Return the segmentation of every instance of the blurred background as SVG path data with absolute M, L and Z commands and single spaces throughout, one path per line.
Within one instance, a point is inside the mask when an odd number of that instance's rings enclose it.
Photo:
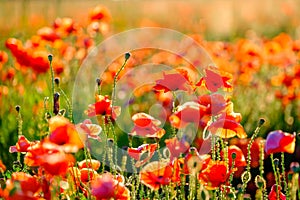
M 194 0 L 186 1 L 182 0 L 150 1 L 141 1 L 137 0 L 121 1 L 117 0 L 105 1 L 87 0 L 89 1 L 71 0 L 53 0 L 49 1 L 27 0 L 20 1 L 16 0 L 8 1 L 2 0 L 0 3 L 0 33 L 2 37 L 9 34 L 20 34 L 33 33 L 40 27 L 51 24 L 58 17 L 70 17 L 81 24 L 86 24 L 87 15 L 86 11 L 98 4 L 105 5 L 110 11 L 113 17 L 112 25 L 115 32 L 142 26 L 160 26 L 177 30 L 184 32 L 203 33 L 207 39 L 230 39 L 244 34 L 249 30 L 255 30 L 255 32 L 268 36 L 273 36 L 282 31 L 288 32 L 296 37 L 300 37 L 300 0 L 258 0 L 246 1 L 232 0 L 228 1 L 220 0 Z

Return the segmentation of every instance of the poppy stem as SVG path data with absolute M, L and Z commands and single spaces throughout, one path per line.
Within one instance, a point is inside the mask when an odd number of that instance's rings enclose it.
M 111 116 L 113 116 L 114 104 L 116 100 L 116 84 L 118 80 L 117 80 L 119 75 L 123 69 L 124 69 L 127 62 L 131 55 L 129 54 L 131 53 L 126 53 L 125 56 L 125 60 L 123 64 L 120 69 L 119 69 L 114 77 L 113 86 L 112 100 L 111 107 L 112 108 L 111 111 Z
M 264 171 L 264 147 L 263 142 L 262 140 L 259 144 L 259 165 L 260 177 L 262 177 L 263 179 Z M 267 194 L 267 192 L 266 187 L 262 187 L 263 200 L 264 199 L 268 199 Z
M 281 177 L 282 175 L 284 185 L 284 189 L 286 193 L 286 199 L 289 199 L 290 197 L 289 191 L 288 184 L 286 179 L 285 170 L 284 152 L 281 152 L 281 161 L 282 173 Z
M 53 56 L 54 55 L 50 54 L 48 55 L 48 59 L 50 67 L 51 83 L 51 93 L 50 97 L 53 97 L 55 92 L 54 85 L 55 85 L 54 76 L 54 72 L 52 64 Z M 53 103 L 54 105 L 54 102 Z
M 60 94 L 62 94 L 63 98 L 64 98 L 68 108 L 68 116 L 71 122 L 75 121 L 73 119 L 72 107 L 72 104 L 70 100 L 66 94 L 62 89 L 60 86 L 59 81 L 60 83 L 59 78 L 55 78 L 55 82 L 58 90 L 59 90 Z
M 278 163 L 275 164 L 273 153 L 271 153 L 270 156 L 272 166 L 274 174 L 276 185 L 276 196 L 278 200 L 279 200 L 279 191 L 278 186 L 279 188 L 279 183 L 280 183 L 277 171 L 278 166 L 276 166 Z
M 263 125 L 265 121 L 262 117 L 259 121 L 258 125 L 255 130 L 247 146 L 247 162 L 246 171 L 247 173 L 250 177 L 245 179 L 245 182 L 243 182 L 242 187 L 242 193 L 244 193 L 246 189 L 247 185 L 247 183 L 251 180 L 251 175 L 250 171 L 251 167 L 251 149 L 252 145 L 260 130 L 262 125 Z
M 21 112 L 21 108 L 18 104 L 15 108 L 18 114 L 17 117 L 17 126 L 18 128 L 17 127 L 18 138 L 21 134 L 22 136 L 22 132 L 23 122 Z M 17 161 L 20 162 L 21 160 L 21 154 L 19 151 L 17 154 Z
M 185 175 L 181 174 L 180 175 L 180 193 L 181 199 L 185 199 L 185 191 L 186 179 Z

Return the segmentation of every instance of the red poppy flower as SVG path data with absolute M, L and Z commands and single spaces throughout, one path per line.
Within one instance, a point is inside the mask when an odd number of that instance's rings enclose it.
M 170 122 L 172 126 L 173 126 L 176 128 L 182 128 L 186 127 L 189 123 L 194 123 L 198 126 L 200 123 L 201 125 L 201 119 L 206 111 L 206 107 L 203 106 L 195 102 L 187 102 L 182 105 L 177 107 L 177 111 L 170 116 L 169 119 Z
M 98 170 L 100 166 L 100 162 L 98 160 L 92 159 L 87 159 L 83 160 L 79 162 L 78 161 L 78 166 L 80 169 L 85 168 L 90 168 L 94 170 Z
M 7 180 L 5 184 L 5 189 L 0 189 L 0 197 L 3 197 L 4 199 L 11 200 L 15 199 L 22 200 L 38 200 L 38 194 L 41 188 L 41 186 L 38 181 L 36 177 L 23 172 L 15 172 L 11 174 L 11 179 L 7 179 Z
M 9 38 L 6 42 L 6 46 L 11 52 L 16 59 L 18 63 L 22 66 L 28 67 L 32 68 L 35 72 L 39 73 L 43 73 L 47 72 L 50 67 L 49 62 L 47 59 L 47 55 L 48 55 L 46 51 L 33 51 L 32 49 L 28 49 L 24 48 L 21 41 L 17 39 L 13 38 Z
M 219 188 L 221 185 L 226 183 L 230 175 L 235 169 L 228 171 L 227 168 L 225 161 L 213 161 L 211 160 L 206 168 L 200 172 L 199 176 L 200 182 L 201 183 L 209 190 L 213 190 Z
M 218 92 L 216 91 L 220 88 L 223 88 L 231 90 L 232 89 L 232 85 L 228 82 L 233 78 L 228 76 L 230 75 L 224 76 L 220 75 L 220 74 L 213 71 L 214 70 L 207 69 L 205 70 L 206 74 L 207 75 L 200 79 L 200 81 L 195 85 L 200 86 L 203 84 L 205 84 L 206 88 L 212 92 Z
M 100 20 L 105 22 L 109 22 L 111 18 L 111 16 L 109 10 L 105 7 L 101 5 L 99 5 L 97 6 L 89 12 L 89 18 L 91 21 Z
M 269 192 L 268 199 L 271 200 L 275 200 L 279 199 L 282 200 L 286 200 L 286 196 L 281 192 L 281 186 L 277 186 L 278 185 L 274 184 L 271 189 L 270 194 Z M 277 187 L 278 187 L 279 196 L 277 199 L 277 193 L 276 191 Z
M 247 136 L 247 135 L 243 127 L 237 122 L 230 117 L 231 118 L 224 117 L 226 118 L 222 117 L 216 121 L 209 125 L 208 129 L 211 133 L 223 138 L 229 138 L 233 137 L 237 135 L 240 138 L 246 138 Z
M 67 118 L 60 116 L 53 116 L 49 121 L 49 132 L 50 130 L 49 138 L 50 142 L 52 142 L 56 144 L 64 146 L 66 151 L 76 152 L 76 151 L 84 146 L 83 142 L 85 139 L 84 135 L 79 135 L 74 124 L 71 123 Z
M 113 111 L 111 110 L 112 102 L 107 95 L 103 96 L 101 95 L 97 95 L 95 96 L 96 102 L 95 104 L 90 104 L 88 110 L 86 111 L 88 116 L 91 117 L 98 115 L 106 116 L 110 117 L 112 113 L 112 119 L 114 119 L 115 120 L 120 113 L 121 112 L 120 107 L 116 106 L 114 106 Z
M 182 138 L 180 141 L 177 137 L 173 137 L 175 138 L 167 139 L 165 140 L 166 146 L 168 149 L 170 153 L 170 161 L 172 162 L 175 158 L 179 157 L 182 153 L 184 153 L 188 150 L 190 146 L 189 143 Z
M 67 171 L 68 167 L 72 166 L 75 162 L 75 158 L 70 154 L 67 154 L 63 152 L 60 146 L 55 144 L 48 141 L 42 141 L 42 142 L 28 148 L 28 152 L 26 154 L 24 158 L 24 163 L 29 166 L 42 167 L 48 174 L 53 175 L 65 175 Z
M 48 27 L 44 27 L 42 28 L 37 31 L 37 35 L 41 37 L 44 40 L 55 42 L 54 41 L 61 38 L 59 36 L 52 28 Z
M 129 156 L 133 158 L 137 161 L 135 165 L 137 167 L 139 167 L 144 164 L 151 159 L 154 154 L 157 147 L 157 146 L 156 142 L 155 144 L 144 144 L 140 146 L 137 148 L 128 148 L 128 152 Z
M 190 174 L 194 175 L 200 171 L 200 170 L 205 168 L 209 162 L 210 160 L 210 156 L 207 154 L 200 156 L 196 148 L 195 147 L 191 147 L 185 157 L 184 162 L 183 170 L 185 174 Z
M 130 134 L 128 135 L 134 136 L 138 136 L 152 138 L 160 138 L 165 134 L 165 130 L 159 127 L 159 126 L 161 123 L 160 121 L 145 113 L 137 113 L 132 116 L 132 119 L 134 123 L 134 126 Z
M 53 26 L 56 32 L 60 34 L 58 35 L 66 36 L 73 32 L 77 30 L 77 27 L 72 18 L 68 18 L 66 17 L 64 18 L 56 18 L 54 22 Z
M 260 146 L 263 145 L 262 148 L 264 148 L 264 139 L 259 137 L 257 138 L 256 138 L 252 144 L 251 149 L 250 147 L 251 157 L 251 167 L 254 168 L 258 167 L 259 165 L 259 164 Z M 249 143 L 250 139 L 246 139 L 234 138 L 230 140 L 230 145 L 235 145 L 239 147 L 242 150 L 243 154 L 243 155 L 247 156 L 247 147 Z
M 242 150 L 238 147 L 235 145 L 230 145 L 228 148 L 228 154 L 229 166 L 232 167 L 232 155 L 234 152 L 236 156 L 234 160 L 234 167 L 245 167 L 247 165 L 245 157 Z M 221 156 L 224 160 L 224 152 L 222 149 L 221 154 Z
M 0 51 L 0 70 L 1 70 L 3 65 L 8 61 L 8 56 L 6 52 L 4 51 Z
M 269 133 L 266 139 L 265 148 L 266 155 L 267 154 L 269 154 L 281 152 L 290 153 L 290 154 L 294 153 L 295 149 L 295 143 L 296 139 L 295 134 L 291 134 L 284 132 L 280 130 L 276 130 Z
M 143 167 L 143 168 L 140 172 L 139 177 L 142 183 L 148 187 L 154 190 L 158 190 L 162 185 L 166 185 L 170 184 L 173 172 L 173 170 L 168 161 L 156 161 L 152 162 Z
M 158 91 L 162 91 L 165 93 L 171 91 L 183 90 L 184 91 L 192 91 L 192 85 L 190 81 L 186 70 L 181 69 L 179 72 L 180 73 L 171 74 L 167 74 L 163 73 L 163 79 L 160 79 L 156 81 L 156 85 L 154 86 L 154 90 Z
M 96 171 L 90 168 L 83 168 L 81 169 L 80 170 L 80 178 L 81 182 L 87 183 L 88 182 L 93 180 L 97 178 L 98 175 Z
M 114 179 L 112 175 L 108 173 L 102 175 L 96 179 L 92 181 L 91 186 L 92 190 L 91 191 L 92 195 L 96 197 L 97 200 L 109 199 L 113 198 L 114 199 L 130 199 L 130 194 L 129 190 L 125 187 L 123 183 L 118 181 L 120 179 Z
M 208 94 L 199 96 L 198 99 L 198 103 L 206 107 L 206 114 L 212 115 L 216 115 L 218 114 L 226 108 L 227 103 L 225 99 L 221 94 L 214 93 L 212 94 Z
M 9 151 L 11 153 L 19 152 L 24 153 L 26 153 L 27 152 L 29 147 L 34 145 L 38 142 L 32 142 L 28 141 L 26 137 L 24 135 L 20 135 L 18 141 L 15 146 L 10 146 Z

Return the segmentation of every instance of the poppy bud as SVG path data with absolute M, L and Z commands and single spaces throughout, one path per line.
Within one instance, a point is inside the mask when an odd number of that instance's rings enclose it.
M 59 97 L 60 95 L 57 91 L 54 95 L 54 103 L 53 108 L 53 112 L 56 116 L 59 112 L 59 105 L 60 107 L 59 102 Z
M 232 159 L 236 159 L 236 153 L 234 151 L 231 155 Z
M 279 164 L 279 159 L 277 158 L 275 158 L 274 161 L 275 166 L 278 166 Z
M 259 127 L 260 127 L 265 123 L 265 119 L 261 118 L 260 117 L 259 123 Z
M 100 80 L 102 79 L 98 78 L 96 80 L 97 85 L 100 86 L 102 81 Z
M 60 82 L 60 81 L 59 77 L 56 77 L 54 80 L 55 83 L 58 87 Z
M 292 162 L 290 165 L 291 172 L 292 170 L 295 174 L 296 173 L 300 171 L 300 166 L 298 162 Z
M 53 59 L 53 55 L 51 54 L 49 54 L 48 57 L 49 62 L 51 63 Z
M 125 54 L 125 60 L 128 60 L 130 58 L 131 54 L 128 52 L 126 53 Z
M 17 112 L 20 112 L 21 107 L 18 105 L 16 105 L 15 108 Z

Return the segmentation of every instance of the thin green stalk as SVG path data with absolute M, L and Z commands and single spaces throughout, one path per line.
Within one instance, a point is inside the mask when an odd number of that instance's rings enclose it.
M 260 142 L 259 147 L 260 152 L 259 155 L 259 165 L 260 177 L 263 178 L 264 172 L 264 147 L 263 142 Z M 268 198 L 267 196 L 267 192 L 266 187 L 262 187 L 262 189 L 263 199 L 267 199 Z
M 242 188 L 242 193 L 244 193 L 246 189 L 247 185 L 247 184 L 251 179 L 251 175 L 250 171 L 251 167 L 251 148 L 253 143 L 259 132 L 261 127 L 264 123 L 265 121 L 264 119 L 260 119 L 260 120 L 257 127 L 256 128 L 247 146 L 247 164 L 245 174 L 246 175 L 250 177 L 246 177 L 243 181 Z
M 279 188 L 280 182 L 278 177 L 277 168 L 279 167 L 276 167 L 273 155 L 273 153 L 271 153 L 270 156 L 272 166 L 275 178 L 276 186 L 276 196 L 278 200 L 279 200 L 279 191 L 278 186 Z
M 124 69 L 127 62 L 130 57 L 130 53 L 126 53 L 125 56 L 125 60 L 123 64 L 120 69 L 119 69 L 114 77 L 113 86 L 112 102 L 111 109 L 112 107 L 111 112 L 111 116 L 113 116 L 113 112 L 114 106 L 116 99 L 116 85 L 118 77 L 121 72 Z
M 290 196 L 288 184 L 286 178 L 285 171 L 284 158 L 284 154 L 282 151 L 281 155 L 281 159 L 282 175 L 284 185 L 284 189 L 286 193 L 286 199 L 289 200 Z
M 48 56 L 48 60 L 50 65 L 50 69 L 51 81 L 51 92 L 50 97 L 53 97 L 55 92 L 54 85 L 55 85 L 54 78 L 54 72 L 52 64 L 53 56 L 54 55 L 49 54 Z M 52 101 L 53 103 L 53 100 Z
M 17 131 L 18 137 L 22 135 L 22 131 L 23 123 L 21 112 L 21 108 L 18 104 L 15 108 L 18 113 L 17 118 L 17 125 L 18 127 Z M 17 160 L 20 164 L 21 158 L 21 154 L 19 151 L 17 154 Z

